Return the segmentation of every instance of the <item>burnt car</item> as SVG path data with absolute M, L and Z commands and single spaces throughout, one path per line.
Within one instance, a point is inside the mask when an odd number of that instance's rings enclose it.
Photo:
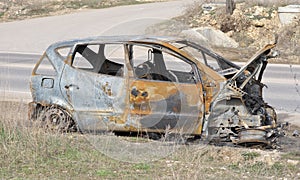
M 33 69 L 30 84 L 33 101 L 29 105 L 29 113 L 30 119 L 38 120 L 44 123 L 46 127 L 64 131 L 96 132 L 100 131 L 129 132 L 164 133 L 166 129 L 170 132 L 224 142 L 231 142 L 235 144 L 253 144 L 260 143 L 270 145 L 277 139 L 277 120 L 275 110 L 264 101 L 262 95 L 263 84 L 261 80 L 269 58 L 275 57 L 272 50 L 276 44 L 267 45 L 255 54 L 245 65 L 241 67 L 206 48 L 188 40 L 172 37 L 132 36 L 106 36 L 60 42 L 50 45 Z

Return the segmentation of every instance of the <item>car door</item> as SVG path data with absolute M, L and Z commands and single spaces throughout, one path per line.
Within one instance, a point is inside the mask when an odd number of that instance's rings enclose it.
M 139 129 L 147 129 L 147 131 L 165 131 L 167 128 L 177 132 L 187 134 L 200 134 L 201 132 L 204 106 L 203 99 L 203 91 L 199 76 L 197 73 L 196 66 L 187 60 L 180 57 L 171 51 L 162 48 L 152 47 L 148 45 L 143 45 L 133 44 L 127 46 L 132 67 L 132 72 L 133 76 L 129 78 L 129 88 L 130 96 L 129 100 L 130 108 L 130 112 L 128 120 L 128 124 Z
M 66 64 L 61 79 L 61 89 L 65 97 L 73 107 L 75 116 L 80 129 L 89 131 L 100 130 L 107 130 L 110 122 L 114 122 L 122 121 L 124 115 L 126 94 L 126 88 L 125 84 L 126 78 L 126 69 L 124 66 L 125 59 L 124 52 L 124 46 L 121 44 L 79 44 L 75 46 L 72 56 L 72 60 L 70 65 Z

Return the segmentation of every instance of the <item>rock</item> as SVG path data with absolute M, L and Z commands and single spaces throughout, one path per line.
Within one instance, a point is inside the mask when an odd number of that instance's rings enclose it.
M 292 135 L 292 136 L 296 137 L 299 137 L 299 133 L 298 130 L 295 130 Z
M 187 39 L 198 43 L 206 47 L 207 47 L 211 46 L 209 44 L 209 40 L 201 34 L 196 31 L 196 29 L 191 29 L 187 30 L 183 30 L 181 33 L 182 36 Z
M 234 35 L 234 31 L 232 29 L 231 31 L 229 31 L 225 34 L 229 37 L 232 37 Z
M 252 14 L 255 16 L 263 16 L 264 8 L 265 7 L 259 6 L 254 6 L 255 12 Z
M 252 21 L 252 25 L 256 27 L 264 27 L 265 24 L 261 21 L 255 20 L 257 21 Z
M 214 19 L 213 18 L 210 22 L 210 25 L 214 26 L 217 25 L 217 21 Z
M 219 169 L 226 171 L 227 169 L 228 168 L 222 167 Z
M 0 9 L 7 9 L 7 5 L 3 2 L 0 2 Z
M 288 163 L 295 166 L 300 162 L 298 160 L 294 160 L 288 159 L 287 162 Z
M 0 16 L 1 16 L 6 12 L 8 7 L 7 8 L 7 4 L 6 6 L 3 2 L 0 2 Z
M 274 165 L 275 162 L 274 161 L 270 155 L 268 154 L 266 155 L 264 155 L 264 162 L 265 162 L 270 166 Z
M 224 33 L 223 32 L 212 27 L 201 27 L 199 28 L 195 28 L 195 31 L 199 33 L 208 40 L 209 44 L 213 45 L 211 46 L 226 47 L 233 48 L 237 48 L 239 45 L 236 41 L 229 37 Z

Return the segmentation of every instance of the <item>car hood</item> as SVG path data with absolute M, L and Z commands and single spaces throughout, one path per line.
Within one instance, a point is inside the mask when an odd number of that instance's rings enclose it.
M 231 82 L 235 80 L 242 75 L 248 70 L 256 69 L 257 66 L 262 65 L 262 68 L 261 68 L 256 71 L 252 71 L 252 75 L 254 76 L 258 74 L 261 77 L 267 63 L 268 59 L 273 58 L 277 56 L 277 52 L 276 51 L 272 53 L 271 54 L 271 50 L 277 45 L 275 44 L 269 44 L 267 45 L 258 51 L 248 60 L 246 64 L 239 69 L 230 80 Z

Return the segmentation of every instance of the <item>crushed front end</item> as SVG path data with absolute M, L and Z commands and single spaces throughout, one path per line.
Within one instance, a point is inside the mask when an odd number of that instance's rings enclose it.
M 209 114 L 206 118 L 203 130 L 207 137 L 214 142 L 231 142 L 235 144 L 246 146 L 255 145 L 263 145 L 268 147 L 275 148 L 277 138 L 282 134 L 279 127 L 277 125 L 277 117 L 274 108 L 269 105 L 264 101 L 262 93 L 263 88 L 265 85 L 261 82 L 263 74 L 268 62 L 268 59 L 276 57 L 275 51 L 271 51 L 275 46 L 275 44 L 271 45 L 268 45 L 258 52 L 241 68 L 235 73 L 226 75 L 227 80 L 226 84 L 215 98 L 210 105 L 210 109 Z

